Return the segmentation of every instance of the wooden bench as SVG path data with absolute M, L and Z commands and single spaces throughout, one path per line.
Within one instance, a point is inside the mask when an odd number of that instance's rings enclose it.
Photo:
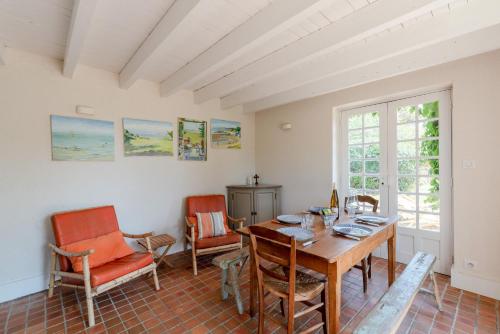
M 420 290 L 434 295 L 440 312 L 442 308 L 435 276 L 432 268 L 436 260 L 435 256 L 418 251 L 411 261 L 403 272 L 366 317 L 365 317 L 353 333 L 358 334 L 391 334 L 396 332 L 409 309 L 415 297 Z M 422 288 L 423 283 L 428 274 L 430 277 L 435 291 L 432 291 Z
M 221 255 L 213 259 L 213 264 L 221 268 L 222 269 L 221 282 L 221 292 L 222 300 L 228 299 L 228 294 L 234 295 L 236 302 L 239 314 L 243 314 L 243 305 L 239 288 L 239 276 L 249 256 L 249 251 L 248 247 L 244 247 L 244 248 Z M 240 263 L 239 272 L 235 266 Z M 228 281 L 228 270 L 230 276 Z

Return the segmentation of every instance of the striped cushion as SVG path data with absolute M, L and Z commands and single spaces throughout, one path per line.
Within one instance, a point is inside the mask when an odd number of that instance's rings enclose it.
M 210 212 L 208 213 L 196 213 L 198 225 L 198 239 L 208 238 L 218 236 L 226 235 L 227 233 L 224 224 L 224 216 L 222 212 Z

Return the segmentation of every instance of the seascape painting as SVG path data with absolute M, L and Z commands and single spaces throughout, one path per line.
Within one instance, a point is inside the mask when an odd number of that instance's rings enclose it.
M 124 118 L 123 121 L 124 148 L 125 156 L 173 156 L 173 125 L 169 122 L 142 120 Z
M 58 161 L 72 160 L 85 161 L 114 161 L 114 123 L 110 121 L 106 121 L 62 116 L 51 115 L 52 147 L 52 159 Z
M 215 119 L 211 119 L 211 144 L 213 148 L 232 149 L 241 149 L 241 122 L 223 120 Z
M 206 138 L 206 131 L 207 121 L 201 121 L 179 118 L 178 121 L 178 156 L 179 160 L 207 161 Z

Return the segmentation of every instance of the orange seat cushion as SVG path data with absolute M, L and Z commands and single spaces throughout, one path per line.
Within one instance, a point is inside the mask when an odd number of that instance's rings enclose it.
M 195 240 L 195 248 L 198 249 L 210 248 L 220 246 L 237 243 L 239 243 L 241 239 L 240 235 L 234 232 L 230 231 L 226 235 L 213 237 L 210 238 L 198 239 Z
M 128 246 L 124 240 L 122 233 L 119 231 L 115 231 L 95 238 L 79 241 L 62 246 L 60 248 L 68 252 L 80 252 L 91 249 L 95 249 L 95 252 L 89 255 L 89 267 L 94 268 L 123 257 L 133 254 L 134 250 Z M 82 272 L 83 268 L 82 257 L 76 256 L 78 257 L 69 257 L 74 272 Z
M 132 254 L 94 268 L 90 269 L 90 279 L 92 288 L 108 282 L 153 263 L 153 259 L 150 253 L 134 253 Z M 70 278 L 62 277 L 62 281 L 67 284 L 82 285 L 85 283 L 81 280 Z
M 91 286 L 94 287 L 98 286 L 125 275 L 129 273 L 142 268 L 154 262 L 151 253 L 137 253 L 137 252 L 115 260 L 94 268 L 90 272 Z

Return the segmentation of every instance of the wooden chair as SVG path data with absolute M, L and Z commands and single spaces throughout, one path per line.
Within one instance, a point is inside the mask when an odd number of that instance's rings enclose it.
M 363 290 L 366 294 L 367 290 L 368 279 L 371 279 L 372 265 L 372 254 L 370 253 L 367 258 L 363 259 L 360 265 L 355 265 L 354 268 L 362 270 L 363 280 Z M 372 212 L 375 213 L 377 212 L 379 201 L 371 196 L 365 195 L 358 195 L 358 202 L 372 204 Z M 346 196 L 344 203 L 344 209 L 347 213 L 346 207 L 348 198 Z
M 55 286 L 66 286 L 85 290 L 88 315 L 88 322 L 90 327 L 95 325 L 93 302 L 93 297 L 126 282 L 145 274 L 152 273 L 156 291 L 160 289 L 156 269 L 156 265 L 153 259 L 149 238 L 154 234 L 150 233 L 137 235 L 122 233 L 123 237 L 137 239 L 146 238 L 147 252 L 142 253 L 138 252 L 110 261 L 90 269 L 89 256 L 94 253 L 95 249 L 86 249 L 80 252 L 69 252 L 61 249 L 77 242 L 104 236 L 119 230 L 116 214 L 113 206 L 100 207 L 53 214 L 51 218 L 56 245 L 48 243 L 51 254 L 49 277 L 49 286 L 48 297 L 52 298 Z M 71 257 L 82 257 L 83 272 L 75 272 L 69 259 Z M 59 271 L 55 268 L 59 259 Z M 60 280 L 56 281 L 56 276 L 60 276 Z
M 281 312 L 285 317 L 284 299 L 288 300 L 287 325 L 287 333 L 294 333 L 294 319 L 315 310 L 319 310 L 322 315 L 322 322 L 308 328 L 300 333 L 311 333 L 323 327 L 323 333 L 327 330 L 325 282 L 317 279 L 305 273 L 296 270 L 296 251 L 297 243 L 295 238 L 287 236 L 276 231 L 260 226 L 249 226 L 251 243 L 251 249 L 255 263 L 257 274 L 259 298 L 259 321 L 258 334 L 264 333 L 265 290 L 281 299 Z M 301 302 L 310 307 L 295 314 L 295 302 Z M 310 301 L 316 297 L 321 294 L 321 302 L 315 305 Z M 273 263 L 275 267 L 271 269 L 263 264 L 262 260 Z
M 234 229 L 242 228 L 246 218 L 235 219 L 227 215 L 225 195 L 202 195 L 200 196 L 191 196 L 186 199 L 186 215 L 185 219 L 186 227 L 185 239 L 186 237 L 185 250 L 188 244 L 191 245 L 192 254 L 193 270 L 194 275 L 197 276 L 197 256 L 206 254 L 210 254 L 233 250 L 242 248 L 242 239 L 241 235 L 233 231 L 231 231 L 225 235 L 217 237 L 198 239 L 198 227 L 196 213 L 223 212 L 225 225 L 232 223 Z

